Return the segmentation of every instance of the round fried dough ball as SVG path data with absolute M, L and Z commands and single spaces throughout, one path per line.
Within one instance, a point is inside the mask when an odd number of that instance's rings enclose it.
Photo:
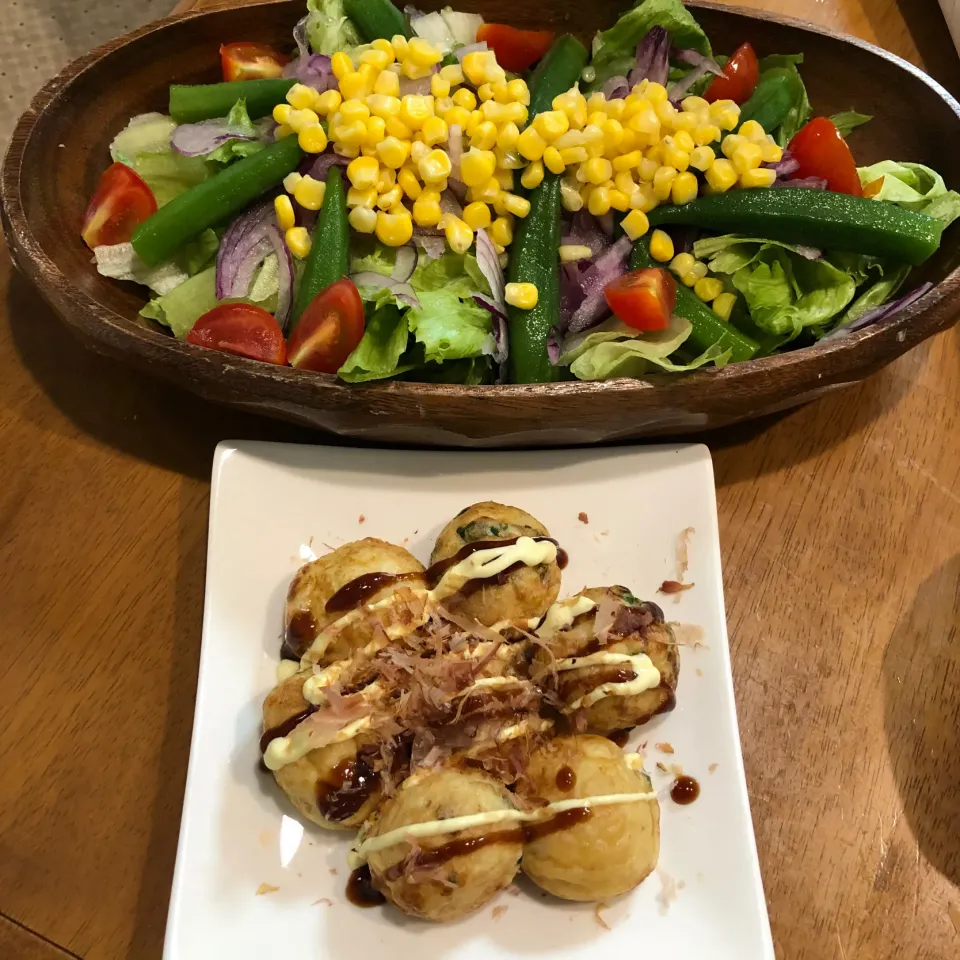
M 659 803 L 655 798 L 591 807 L 588 819 L 533 840 L 524 847 L 522 869 L 539 887 L 560 898 L 581 901 L 599 901 L 615 897 L 634 888 L 654 870 L 659 856 Z M 652 792 L 649 777 L 629 767 L 621 750 L 608 739 L 592 736 L 560 737 L 544 745 L 532 757 L 527 772 L 537 795 L 551 802 L 574 798 L 585 798 L 621 794 L 644 794 Z
M 522 833 L 513 822 L 477 825 L 452 833 L 416 838 L 417 850 L 404 840 L 370 854 L 368 860 L 374 885 L 404 913 L 434 921 L 454 921 L 477 910 L 513 881 L 522 849 Z M 367 840 L 413 824 L 498 811 L 515 809 L 510 794 L 500 782 L 482 771 L 448 767 L 410 778 L 394 796 L 383 803 L 365 835 Z
M 364 747 L 374 750 L 372 741 L 360 736 L 313 750 L 303 757 L 272 772 L 278 784 L 298 811 L 314 823 L 330 829 L 356 829 L 374 811 L 382 796 L 379 777 L 364 760 Z M 285 724 L 312 708 L 302 695 L 303 682 L 312 674 L 306 670 L 287 679 L 272 689 L 263 703 L 263 731 L 283 729 Z
M 467 588 L 443 603 L 451 609 L 475 619 L 488 626 L 504 620 L 518 621 L 542 616 L 558 596 L 561 578 L 560 568 L 556 561 L 535 567 L 523 566 L 516 570 L 485 580 L 471 581 Z M 521 537 L 549 537 L 549 531 L 533 516 L 518 508 L 492 502 L 481 502 L 465 508 L 444 527 L 437 539 L 431 558 L 431 565 L 453 557 L 466 545 L 480 541 L 495 543 Z
M 327 611 L 327 604 L 340 589 L 361 577 L 380 573 L 390 575 L 410 575 L 396 582 L 385 581 L 382 587 L 362 595 L 361 603 L 369 605 L 392 596 L 405 587 L 423 591 L 426 587 L 422 577 L 424 567 L 405 548 L 374 538 L 368 538 L 338 547 L 330 553 L 301 567 L 291 582 L 286 599 L 284 656 L 300 659 L 324 629 L 345 615 L 351 608 Z M 372 639 L 376 622 L 386 627 L 409 615 L 407 604 L 399 604 L 394 608 L 374 612 L 347 626 L 334 637 L 323 652 L 310 659 L 322 665 L 348 658 Z
M 548 683 L 550 654 L 556 660 L 593 655 L 604 652 L 629 655 L 646 654 L 660 673 L 660 684 L 654 688 L 626 696 L 608 695 L 583 708 L 589 729 L 604 733 L 645 723 L 655 715 L 673 710 L 679 673 L 679 650 L 671 627 L 664 622 L 662 610 L 655 604 L 638 602 L 624 586 L 589 588 L 581 594 L 598 604 L 595 609 L 578 617 L 570 628 L 546 640 L 551 653 L 540 648 L 534 656 L 534 671 Z M 604 683 L 627 682 L 630 678 L 622 672 L 630 663 L 595 664 L 559 672 L 555 683 L 561 698 L 566 704 L 573 704 Z M 596 636 L 596 616 L 601 606 L 613 602 L 617 608 L 613 625 L 602 642 Z

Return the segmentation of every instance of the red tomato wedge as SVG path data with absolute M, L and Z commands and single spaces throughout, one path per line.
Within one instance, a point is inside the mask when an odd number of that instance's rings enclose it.
M 124 243 L 130 240 L 135 229 L 157 211 L 157 202 L 150 188 L 136 172 L 124 164 L 118 162 L 112 164 L 101 176 L 85 213 L 81 233 L 83 240 L 92 249 L 98 246 Z
M 282 77 L 284 67 L 290 59 L 269 45 L 252 42 L 238 42 L 220 46 L 220 51 L 224 80 L 231 81 L 277 78 Z
M 355 285 L 349 278 L 342 278 L 321 291 L 307 307 L 290 336 L 289 349 L 289 362 L 292 366 L 317 372 L 335 374 L 360 341 L 364 332 L 364 316 L 363 303 Z
M 605 298 L 612 311 L 628 326 L 641 331 L 653 331 L 667 329 L 676 303 L 676 280 L 665 268 L 648 268 L 631 271 L 607 284 L 604 289 Z
M 738 104 L 744 104 L 753 93 L 759 80 L 759 64 L 755 52 L 750 43 L 744 43 L 735 52 L 723 69 L 723 76 L 714 79 L 704 94 L 704 98 L 709 102 L 725 99 L 732 100 Z
M 264 362 L 282 365 L 286 363 L 286 346 L 281 328 L 274 317 L 260 307 L 242 303 L 221 304 L 199 318 L 186 338 L 188 343 L 213 349 Z
M 832 121 L 821 116 L 812 120 L 796 134 L 787 148 L 801 166 L 793 176 L 798 179 L 814 177 L 826 180 L 829 190 L 861 197 L 863 192 L 854 158 L 848 145 Z
M 489 48 L 494 51 L 498 64 L 508 71 L 515 73 L 523 72 L 543 57 L 553 42 L 555 35 L 552 31 L 531 31 L 518 29 L 507 25 L 494 23 L 483 23 L 478 30 L 476 38 L 477 42 L 486 42 Z

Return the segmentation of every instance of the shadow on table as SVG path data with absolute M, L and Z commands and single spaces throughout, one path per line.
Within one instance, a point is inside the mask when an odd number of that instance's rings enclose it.
M 960 694 L 960 554 L 956 555 L 932 573 L 921 585 L 912 606 L 902 614 L 887 645 L 883 665 L 885 696 L 885 729 L 892 768 L 908 822 L 927 861 L 955 885 L 960 885 Z

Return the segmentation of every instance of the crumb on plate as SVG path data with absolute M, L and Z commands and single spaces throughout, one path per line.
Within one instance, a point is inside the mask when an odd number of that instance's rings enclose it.
M 333 906 L 333 901 L 328 898 L 320 898 L 314 901 L 313 901 L 312 905 L 321 905 Z
M 505 905 L 497 905 L 492 910 L 492 919 L 496 921 L 504 914 L 506 913 L 509 908 Z
M 717 763 L 711 763 L 708 767 L 708 772 L 712 774 L 716 769 L 717 769 L 718 765 Z
M 682 583 L 676 580 L 663 580 L 657 592 L 668 595 L 675 595 L 693 588 L 696 584 L 692 583 Z
M 611 930 L 610 925 L 605 920 L 601 914 L 602 910 L 607 909 L 607 904 L 599 902 L 595 904 L 594 911 L 594 919 L 597 924 L 606 930 Z
M 661 915 L 666 915 L 669 910 L 670 904 L 677 899 L 678 893 L 678 887 L 675 879 L 665 870 L 661 868 L 656 871 L 661 883 L 661 889 L 657 896 L 657 900 L 660 906 L 660 911 Z
M 358 520 L 358 524 L 363 524 L 366 520 L 366 518 L 364 514 L 360 514 Z
M 265 895 L 279 891 L 279 886 L 272 885 L 264 882 L 259 885 L 256 891 L 257 896 Z
M 581 523 L 585 524 L 589 524 L 589 518 L 586 512 L 581 511 L 578 515 L 578 519 Z
M 672 745 L 668 742 L 663 742 L 661 743 L 656 743 L 655 748 L 661 752 L 667 754 L 674 754 L 675 751 Z

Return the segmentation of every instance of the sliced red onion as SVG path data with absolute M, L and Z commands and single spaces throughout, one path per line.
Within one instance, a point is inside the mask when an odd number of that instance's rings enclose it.
M 290 62 L 284 69 L 284 78 L 294 78 L 299 82 L 316 90 L 321 93 L 337 87 L 338 82 L 332 71 L 330 57 L 322 54 L 308 54 Z
M 494 348 L 491 355 L 494 361 L 499 364 L 504 364 L 508 358 L 509 352 L 508 331 L 507 318 L 505 314 L 505 307 L 502 311 L 490 298 L 480 294 L 475 294 L 472 299 L 491 313 L 494 342 Z
M 580 245 L 590 247 L 594 258 L 610 244 L 609 234 L 605 232 L 597 218 L 585 210 L 580 210 L 572 218 L 569 233 L 560 241 L 565 245 Z
M 502 314 L 506 314 L 505 291 L 505 280 L 493 242 L 484 229 L 480 228 L 476 232 L 476 254 L 479 267 L 490 287 L 493 303 Z
M 766 168 L 773 169 L 776 173 L 778 179 L 787 179 L 800 169 L 800 164 L 792 154 L 788 151 L 784 151 L 781 160 L 776 163 L 763 164 Z
M 439 68 L 435 65 L 431 70 L 431 74 L 424 78 L 413 80 L 401 75 L 399 97 L 401 98 L 408 95 L 418 95 L 425 96 L 430 94 L 431 90 L 431 78 L 434 73 L 438 72 Z
M 807 189 L 828 190 L 828 182 L 823 179 L 815 177 L 808 177 L 807 178 L 780 180 L 775 181 L 771 186 L 773 188 L 790 188 Z
M 547 353 L 550 363 L 555 366 L 558 364 L 562 349 L 562 338 L 558 327 L 553 327 L 548 334 L 547 345 Z
M 608 99 L 616 99 L 625 98 L 629 93 L 630 87 L 626 76 L 612 76 L 602 85 L 601 90 L 602 94 Z
M 293 259 L 280 229 L 275 222 L 268 224 L 267 237 L 278 260 L 278 296 L 275 317 L 281 329 L 285 332 L 290 318 L 290 311 L 292 306 L 295 277 Z
M 330 168 L 335 165 L 345 167 L 351 162 L 348 158 L 338 155 L 331 150 L 317 156 L 315 160 L 308 158 L 309 169 L 306 171 L 312 178 L 326 182 L 328 177 Z
M 387 288 L 399 299 L 412 307 L 419 307 L 420 303 L 412 286 L 408 283 L 399 281 L 374 271 L 364 271 L 351 275 L 350 278 L 357 287 L 370 287 L 378 290 Z
M 597 220 L 604 233 L 608 238 L 612 238 L 613 236 L 615 226 L 614 221 L 614 217 L 612 211 L 597 217 Z
M 458 217 L 462 216 L 463 209 L 461 204 L 452 190 L 448 188 L 441 193 L 440 202 L 440 208 L 443 213 L 453 213 Z
M 823 252 L 819 249 L 811 246 L 797 245 L 792 249 L 798 254 L 808 260 L 815 261 L 823 259 Z
M 447 145 L 447 152 L 450 158 L 451 164 L 451 177 L 458 181 L 461 180 L 460 164 L 463 152 L 463 137 L 461 125 L 454 124 L 449 127 Z
M 695 51 L 683 51 L 701 58 L 700 62 L 684 77 L 668 89 L 668 95 L 671 101 L 678 102 L 682 100 L 690 89 L 701 79 L 708 74 L 722 75 L 722 70 L 713 59 L 704 57 Z
M 467 189 L 466 185 L 461 181 L 450 176 L 447 181 L 447 186 L 457 200 L 462 205 L 466 202 Z
M 826 340 L 834 338 L 844 334 L 853 332 L 888 318 L 894 314 L 912 305 L 928 293 L 933 287 L 932 283 L 926 282 L 910 293 L 898 299 L 876 307 L 864 313 L 850 324 L 839 327 L 822 339 Z
M 170 142 L 174 150 L 185 157 L 197 157 L 204 156 L 231 140 L 256 141 L 260 137 L 242 134 L 229 125 L 226 118 L 206 120 L 190 124 L 181 124 L 174 129 Z
M 416 246 L 410 243 L 398 248 L 393 270 L 391 274 L 391 278 L 398 282 L 404 283 L 410 280 L 416 268 L 418 260 L 418 255 Z
M 266 238 L 266 228 L 273 219 L 273 204 L 266 202 L 254 207 L 235 219 L 230 225 L 222 240 L 217 254 L 216 295 L 218 299 L 244 297 L 248 292 L 253 273 L 269 252 L 269 245 L 263 242 Z
M 475 52 L 482 52 L 489 49 L 485 41 L 481 41 L 462 46 L 454 51 L 454 56 L 462 63 L 463 59 L 467 54 Z
M 585 295 L 583 301 L 573 314 L 567 327 L 567 332 L 578 333 L 593 326 L 610 312 L 604 294 L 605 286 L 625 272 L 632 249 L 632 244 L 628 237 L 622 237 L 598 258 L 591 268 L 581 275 L 581 287 Z
M 293 38 L 298 48 L 298 56 L 302 58 L 310 55 L 310 50 L 307 35 L 307 25 L 311 15 L 308 12 L 295 26 L 293 32 Z
M 414 228 L 414 234 L 413 239 L 415 243 L 424 253 L 429 259 L 434 260 L 438 259 L 443 256 L 446 246 L 445 236 L 441 233 L 432 231 L 427 228 Z
M 674 58 L 679 61 L 695 67 L 706 64 L 709 72 L 719 76 L 723 76 L 723 70 L 715 59 L 706 57 L 699 52 L 693 49 L 678 49 L 673 51 Z
M 668 31 L 659 25 L 650 30 L 636 48 L 636 64 L 626 78 L 628 88 L 631 88 L 645 79 L 666 86 L 669 75 L 669 63 L 670 43 Z

